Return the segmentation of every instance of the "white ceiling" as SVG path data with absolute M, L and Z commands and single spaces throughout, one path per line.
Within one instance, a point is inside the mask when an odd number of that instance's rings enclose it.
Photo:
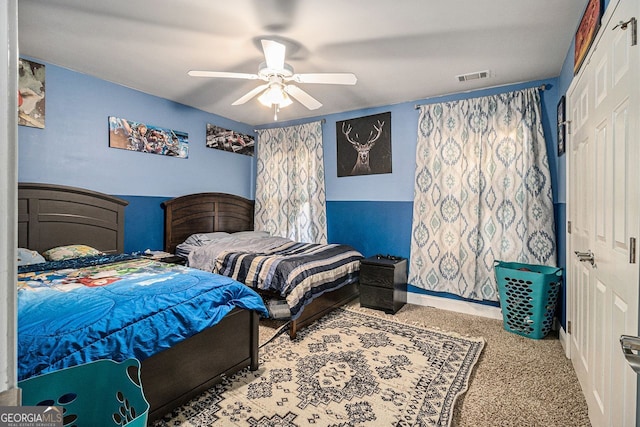
M 265 36 L 277 36 L 285 41 L 290 40 L 287 62 L 299 73 L 353 72 L 359 80 L 355 86 L 304 84 L 298 85 L 321 102 L 324 106 L 312 112 L 296 102 L 279 113 L 279 122 L 423 99 L 439 95 L 554 77 L 559 75 L 587 0 L 108 0 L 19 0 L 19 40 L 20 54 L 87 74 L 251 125 L 273 122 L 273 112 L 254 99 L 237 107 L 230 104 L 262 82 L 245 80 L 197 78 L 186 76 L 190 69 L 254 73 L 264 59 L 259 40 Z M 460 83 L 456 75 L 490 70 L 490 78 Z

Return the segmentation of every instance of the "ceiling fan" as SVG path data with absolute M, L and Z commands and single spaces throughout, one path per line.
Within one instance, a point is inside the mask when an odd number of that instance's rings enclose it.
M 301 83 L 351 85 L 356 84 L 358 78 L 352 73 L 321 73 L 297 74 L 289 64 L 285 63 L 286 46 L 278 41 L 263 39 L 261 43 L 266 61 L 259 65 L 257 74 L 214 71 L 189 71 L 188 75 L 196 77 L 234 78 L 238 79 L 261 80 L 266 82 L 250 91 L 231 104 L 240 106 L 259 94 L 258 100 L 267 107 L 274 107 L 274 119 L 277 120 L 277 113 L 280 109 L 292 104 L 291 98 L 295 99 L 311 111 L 320 108 L 322 104 L 306 92 L 290 82 Z

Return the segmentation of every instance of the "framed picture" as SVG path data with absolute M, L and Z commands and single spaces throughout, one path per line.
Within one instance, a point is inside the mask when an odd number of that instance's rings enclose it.
M 337 160 L 337 171 L 338 177 L 391 173 L 392 169 L 391 144 L 391 112 L 378 114 L 354 119 L 336 122 Z
M 109 117 L 109 147 L 116 148 L 147 153 L 157 154 L 181 158 L 188 158 L 188 134 L 185 132 L 149 125 L 145 123 L 133 121 L 116 117 Z
M 557 135 L 558 153 L 558 157 L 565 153 L 566 137 L 566 101 L 565 96 L 562 96 L 558 104 L 557 109 Z
M 589 0 L 585 11 L 576 33 L 575 38 L 574 65 L 574 74 L 577 74 L 586 56 L 600 26 L 601 18 L 603 11 L 603 0 Z
M 18 96 L 18 125 L 40 128 L 45 128 L 45 65 L 24 59 L 19 59 Z
M 206 129 L 206 145 L 207 147 L 235 153 L 253 156 L 255 143 L 253 136 L 247 135 L 210 124 L 207 124 Z

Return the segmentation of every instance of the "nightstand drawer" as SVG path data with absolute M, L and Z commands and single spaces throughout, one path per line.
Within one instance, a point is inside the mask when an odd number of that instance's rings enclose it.
M 366 283 L 366 284 L 393 290 L 395 281 L 394 279 L 395 269 L 392 267 L 388 268 L 388 267 L 375 266 L 370 264 L 361 263 L 360 278 L 361 283 Z
M 395 261 L 380 260 L 369 258 L 361 261 L 360 272 L 360 280 L 361 284 L 371 285 L 386 288 L 392 289 L 398 284 L 407 283 L 407 263 L 406 259 Z
M 393 310 L 394 304 L 394 289 L 390 289 L 364 285 L 360 284 L 360 302 L 361 306 L 369 308 L 385 310 Z
M 397 286 L 395 289 L 391 289 L 364 285 L 360 284 L 360 303 L 362 307 L 382 310 L 390 314 L 394 314 L 406 304 L 406 284 Z

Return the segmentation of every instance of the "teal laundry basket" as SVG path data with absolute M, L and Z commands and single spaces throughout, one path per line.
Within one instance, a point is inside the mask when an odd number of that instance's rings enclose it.
M 140 378 L 140 362 L 136 359 L 129 359 L 120 363 L 110 360 L 100 360 L 48 373 L 19 382 L 19 386 L 22 390 L 22 405 L 27 406 L 58 406 L 63 408 L 63 425 L 81 427 L 123 426 L 132 427 L 146 427 L 149 405 L 144 396 Z
M 499 292 L 501 309 L 503 316 L 504 330 L 534 339 L 544 338 L 552 328 L 559 291 L 562 281 L 562 268 L 538 265 L 499 261 L 495 261 L 494 268 Z

